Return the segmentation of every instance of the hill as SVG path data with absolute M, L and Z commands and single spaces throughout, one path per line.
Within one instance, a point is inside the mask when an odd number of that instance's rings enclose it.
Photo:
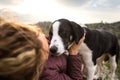
M 34 25 L 36 25 L 42 29 L 45 34 L 48 34 L 49 28 L 52 22 L 48 21 L 43 21 L 45 22 L 39 22 Z

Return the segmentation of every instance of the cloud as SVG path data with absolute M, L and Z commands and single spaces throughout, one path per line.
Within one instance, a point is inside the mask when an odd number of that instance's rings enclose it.
M 0 0 L 0 5 L 17 5 L 23 2 L 23 0 Z
M 45 21 L 46 20 L 54 21 L 56 19 L 61 18 L 65 18 L 76 21 L 76 22 L 85 23 L 100 22 L 102 20 L 107 22 L 118 21 L 120 18 L 120 0 L 0 0 L 0 8 L 8 8 L 17 12 L 18 13 L 23 14 L 27 14 L 25 15 L 19 15 L 21 20 L 23 20 L 25 22 Z M 29 13 L 30 15 L 30 16 L 28 15 Z
M 114 10 L 115 9 L 119 9 L 120 0 L 92 0 L 91 3 L 90 7 L 91 6 L 93 8 L 100 9 L 104 9 L 102 10 L 106 9 L 110 9 Z
M 64 4 L 66 6 L 76 7 L 86 9 L 90 9 L 99 11 L 104 10 L 109 10 L 107 11 L 112 10 L 119 10 L 120 8 L 120 0 L 59 0 L 60 4 Z
M 88 2 L 92 0 L 60 0 L 58 1 L 65 5 L 72 6 L 82 6 Z

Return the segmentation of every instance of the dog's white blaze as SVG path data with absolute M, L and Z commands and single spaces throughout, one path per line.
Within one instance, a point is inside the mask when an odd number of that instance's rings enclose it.
M 63 53 L 65 51 L 62 40 L 58 33 L 59 31 L 60 22 L 58 21 L 57 21 L 53 24 L 52 29 L 53 27 L 53 35 L 51 41 L 50 47 L 55 46 L 58 48 L 57 53 L 59 53 L 59 55 Z
M 87 80 L 93 80 L 94 74 L 95 74 L 96 66 L 96 64 L 95 66 L 92 60 L 92 49 L 91 51 L 85 43 L 82 43 L 79 48 L 79 53 L 81 54 L 84 61 L 86 67 L 88 71 L 87 78 Z

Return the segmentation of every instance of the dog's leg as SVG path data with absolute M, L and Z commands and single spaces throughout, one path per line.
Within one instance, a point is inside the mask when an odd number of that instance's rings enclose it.
M 87 65 L 88 67 L 87 68 L 88 72 L 87 76 L 87 80 L 93 80 L 96 68 L 96 66 L 92 65 Z
M 101 77 L 101 73 L 103 70 L 103 66 L 102 62 L 103 62 L 105 57 L 107 56 L 105 55 L 103 55 L 97 59 L 97 63 L 96 74 L 94 75 L 94 79 L 97 79 Z
M 94 79 L 97 80 L 100 76 L 101 69 L 101 65 L 97 65 L 96 69 L 95 70 Z
M 87 70 L 87 80 L 93 80 L 94 75 L 96 68 L 96 67 L 93 62 L 92 59 L 91 55 L 85 55 L 83 56 L 85 65 Z M 91 54 L 90 52 L 89 54 Z
M 109 59 L 110 63 L 110 71 L 109 80 L 114 80 L 115 76 L 115 72 L 117 67 L 116 59 L 116 55 L 113 56 L 109 55 L 110 61 Z

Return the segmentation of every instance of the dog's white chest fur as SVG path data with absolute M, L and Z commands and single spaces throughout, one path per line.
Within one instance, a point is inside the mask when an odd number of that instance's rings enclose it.
M 82 43 L 79 48 L 79 53 L 83 56 L 85 56 L 90 55 L 88 56 L 92 55 L 92 49 L 91 51 L 85 43 Z
M 83 42 L 80 46 L 78 51 L 80 55 L 81 55 L 86 66 L 94 65 L 93 64 L 92 57 L 92 50 L 89 49 L 87 45 Z

